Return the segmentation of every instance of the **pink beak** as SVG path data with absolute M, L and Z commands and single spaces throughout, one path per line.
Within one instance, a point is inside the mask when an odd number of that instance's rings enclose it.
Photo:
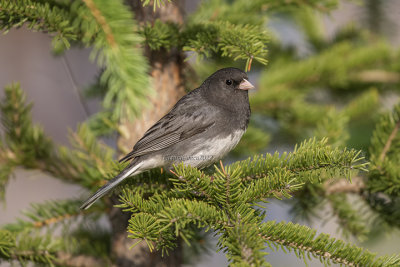
M 239 89 L 244 90 L 249 90 L 254 88 L 254 87 L 248 80 L 244 79 L 243 80 L 239 85 Z

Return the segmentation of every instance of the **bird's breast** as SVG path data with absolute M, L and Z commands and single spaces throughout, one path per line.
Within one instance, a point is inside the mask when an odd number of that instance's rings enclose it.
M 166 165 L 178 164 L 182 162 L 186 165 L 189 165 L 193 167 L 201 168 L 206 167 L 217 161 L 222 158 L 237 145 L 241 138 L 244 133 L 244 130 L 237 130 L 227 135 L 223 134 L 217 135 L 211 138 L 200 138 L 196 140 L 192 140 L 181 150 L 175 150 L 173 154 L 169 155 L 165 158 L 168 163 Z

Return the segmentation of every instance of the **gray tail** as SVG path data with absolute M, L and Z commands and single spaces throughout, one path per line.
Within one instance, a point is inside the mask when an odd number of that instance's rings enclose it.
M 90 197 L 81 205 L 80 209 L 87 209 L 95 202 L 100 198 L 102 197 L 119 184 L 126 178 L 133 175 L 138 174 L 142 172 L 139 168 L 143 164 L 142 162 L 138 162 L 134 159 L 124 170 L 115 177 L 109 181 L 106 185 L 102 186 L 97 192 Z

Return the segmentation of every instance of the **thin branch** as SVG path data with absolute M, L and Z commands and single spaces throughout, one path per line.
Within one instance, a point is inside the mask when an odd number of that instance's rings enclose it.
M 72 255 L 65 252 L 58 252 L 57 255 L 57 263 L 61 265 L 72 267 L 84 267 L 101 266 L 105 266 L 104 262 L 98 258 L 86 255 Z
M 112 48 L 117 48 L 117 44 L 116 42 L 113 34 L 111 28 L 104 17 L 96 6 L 94 2 L 91 0 L 83 0 L 87 6 L 98 23 L 99 23 L 105 34 L 108 42 Z
M 325 193 L 326 195 L 330 195 L 340 193 L 345 193 L 360 194 L 363 190 L 365 188 L 365 184 L 363 178 L 361 177 L 355 177 L 351 179 L 351 183 L 346 179 L 342 179 L 334 181 L 335 182 L 329 181 L 327 181 L 323 184 L 325 189 Z
M 88 118 L 90 116 L 90 112 L 86 102 L 79 88 L 78 88 L 76 80 L 72 72 L 72 68 L 71 68 L 69 63 L 64 53 L 62 56 L 62 61 L 67 73 L 67 75 L 72 85 L 72 86 L 78 97 L 78 99 L 84 111 L 85 115 Z
M 400 125 L 400 121 L 398 121 L 395 126 L 388 139 L 379 157 L 379 161 L 382 162 L 383 162 L 384 159 L 391 146 L 391 144 L 397 133 L 399 129 Z
M 359 81 L 367 83 L 396 83 L 400 82 L 400 76 L 399 74 L 395 72 L 391 72 L 383 70 L 366 70 L 350 75 L 351 76 L 349 77 L 355 81 Z
M 270 236 L 259 234 L 260 237 L 267 241 L 271 241 L 287 247 L 289 247 L 303 251 L 305 251 L 311 253 L 315 256 L 321 257 L 328 260 L 332 260 L 333 262 L 343 264 L 347 266 L 357 266 L 353 263 L 348 261 L 348 260 L 335 256 L 334 256 L 328 252 L 319 250 L 316 250 L 312 247 L 305 246 L 296 242 L 291 242 L 287 240 Z
M 40 220 L 33 222 L 33 227 L 36 228 L 40 228 L 46 226 L 65 220 L 69 219 L 73 217 L 76 217 L 80 215 L 85 215 L 97 212 L 99 210 L 94 209 L 90 209 L 82 211 L 78 209 L 76 213 L 65 214 L 58 216 L 57 216 L 40 221 Z

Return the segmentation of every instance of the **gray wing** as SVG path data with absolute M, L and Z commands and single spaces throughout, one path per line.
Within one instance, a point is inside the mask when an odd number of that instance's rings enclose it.
M 142 138 L 135 144 L 132 151 L 120 160 L 120 162 L 129 160 L 133 158 L 164 149 L 200 133 L 204 132 L 216 123 L 212 118 L 215 118 L 210 110 L 198 105 L 190 107 L 182 103 L 178 111 L 177 107 L 179 101 L 175 107 L 148 130 L 146 132 Z

